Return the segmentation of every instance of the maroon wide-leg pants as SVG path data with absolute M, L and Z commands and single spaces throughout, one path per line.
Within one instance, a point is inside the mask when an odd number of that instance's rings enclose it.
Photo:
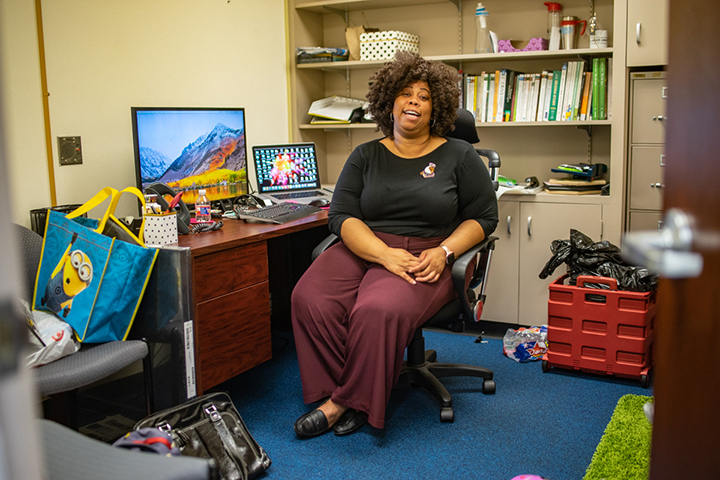
M 337 243 L 318 257 L 296 285 L 292 295 L 292 321 L 305 404 L 330 396 L 335 403 L 366 412 L 370 425 L 383 429 L 386 406 L 392 389 L 399 377 L 405 350 L 417 328 L 457 295 L 452 285 L 450 268 L 445 268 L 437 282 L 412 284 L 388 271 L 382 266 L 364 261 L 355 255 L 343 243 Z M 416 255 L 424 250 L 439 246 L 445 238 L 427 239 L 376 233 L 390 247 L 403 248 Z

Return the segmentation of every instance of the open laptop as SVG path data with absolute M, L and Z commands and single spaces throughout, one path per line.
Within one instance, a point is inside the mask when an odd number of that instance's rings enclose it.
M 321 186 L 319 177 L 315 143 L 294 143 L 275 145 L 257 145 L 252 147 L 255 172 L 259 196 L 270 199 L 274 203 L 293 201 L 299 203 L 308 204 L 317 199 L 321 198 L 330 201 L 332 197 L 332 190 Z

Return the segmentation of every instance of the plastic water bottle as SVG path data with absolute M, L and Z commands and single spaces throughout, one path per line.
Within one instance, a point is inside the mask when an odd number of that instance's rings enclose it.
M 206 190 L 200 189 L 198 197 L 195 204 L 195 221 L 202 223 L 207 223 L 211 222 L 211 206 L 209 201 L 206 195 Z
M 475 53 L 493 53 L 490 36 L 490 32 L 488 22 L 488 13 L 482 3 L 478 3 L 477 6 L 475 15 L 476 27 L 476 34 Z

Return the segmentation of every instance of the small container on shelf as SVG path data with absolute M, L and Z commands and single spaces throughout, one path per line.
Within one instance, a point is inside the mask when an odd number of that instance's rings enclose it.
M 378 32 L 369 32 L 360 34 L 360 61 L 385 60 L 390 60 L 394 58 L 396 51 L 401 50 L 405 50 L 415 53 L 419 53 L 419 37 L 413 34 L 399 31 L 382 31 Z

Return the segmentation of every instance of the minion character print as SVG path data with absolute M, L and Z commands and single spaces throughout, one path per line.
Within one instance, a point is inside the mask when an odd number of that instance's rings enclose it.
M 77 249 L 73 250 L 72 246 L 78 236 L 75 232 L 71 241 L 51 275 L 46 287 L 44 295 L 41 299 L 41 304 L 53 312 L 59 315 L 61 311 L 63 318 L 67 317 L 72 306 L 73 299 L 90 285 L 93 275 L 93 266 L 88 256 L 81 250 Z
M 424 169 L 421 173 L 421 175 L 425 178 L 430 178 L 434 177 L 435 173 L 434 174 L 436 165 L 434 163 L 430 162 Z

